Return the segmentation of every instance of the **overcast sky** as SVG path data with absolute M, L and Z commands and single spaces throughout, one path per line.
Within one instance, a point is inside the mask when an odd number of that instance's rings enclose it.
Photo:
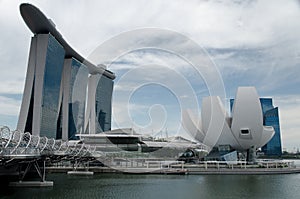
M 173 0 L 155 1 L 142 0 L 130 1 L 73 1 L 69 0 L 43 1 L 29 1 L 55 22 L 57 28 L 70 45 L 82 55 L 93 59 L 95 64 L 103 63 L 108 64 L 108 68 L 116 73 L 113 107 L 114 117 L 113 122 L 114 128 L 134 126 L 138 131 L 158 131 L 167 129 L 169 134 L 184 133 L 180 125 L 181 108 L 201 107 L 201 98 L 212 93 L 214 89 L 211 80 L 222 81 L 222 88 L 215 93 L 221 92 L 226 99 L 234 97 L 237 87 L 242 86 L 256 86 L 260 97 L 273 97 L 275 106 L 279 106 L 283 147 L 292 150 L 300 147 L 300 22 L 300 4 L 297 0 L 249 1 L 204 0 L 196 1 Z M 19 6 L 23 1 L 0 0 L 0 69 L 0 125 L 7 125 L 15 129 L 23 92 L 30 41 L 32 34 L 23 21 L 19 12 Z M 206 60 L 212 71 L 209 77 L 202 75 L 209 71 L 198 74 L 192 63 L 198 60 Z M 107 52 L 113 52 L 114 63 L 104 59 Z M 182 58 L 188 54 L 188 59 Z

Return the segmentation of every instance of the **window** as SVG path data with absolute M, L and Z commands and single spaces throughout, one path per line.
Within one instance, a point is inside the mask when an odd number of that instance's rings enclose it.
M 245 135 L 250 134 L 250 130 L 248 129 L 241 129 L 241 134 Z

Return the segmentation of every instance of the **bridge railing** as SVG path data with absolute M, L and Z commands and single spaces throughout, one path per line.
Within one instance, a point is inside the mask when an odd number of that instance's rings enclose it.
M 0 157 L 18 155 L 22 155 L 26 156 L 31 155 L 41 155 L 50 157 L 59 156 L 63 158 L 68 159 L 76 158 L 77 159 L 81 157 L 87 157 L 87 156 L 91 157 L 95 153 L 96 147 L 86 145 L 80 142 L 67 142 L 60 140 L 56 140 L 52 138 L 43 137 L 32 135 L 28 132 L 24 133 L 18 130 L 11 131 L 8 127 L 4 126 L 0 128 Z

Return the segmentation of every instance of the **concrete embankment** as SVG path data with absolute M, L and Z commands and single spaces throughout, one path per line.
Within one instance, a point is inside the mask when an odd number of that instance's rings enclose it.
M 267 169 L 259 168 L 251 168 L 247 169 L 218 169 L 196 170 L 198 169 L 192 170 L 188 170 L 189 175 L 190 174 L 207 175 L 262 175 L 281 174 L 287 174 L 300 173 L 300 169 L 290 168 L 279 168 L 275 169 L 271 168 Z
M 75 169 L 72 167 L 46 167 L 46 171 L 49 173 L 67 173 L 69 171 L 76 170 L 80 171 L 84 171 L 86 170 L 91 171 L 95 173 L 122 173 L 121 171 L 108 167 L 88 167 L 90 168 L 79 167 Z
M 283 174 L 287 174 L 300 173 L 300 168 L 232 168 L 207 168 L 207 169 L 194 166 L 191 167 L 177 168 L 121 168 L 99 167 L 92 167 L 86 168 L 80 167 L 76 168 L 77 171 L 90 171 L 96 173 L 123 173 L 144 174 L 180 174 L 203 175 L 260 175 Z M 71 167 L 46 167 L 47 172 L 52 173 L 66 173 L 69 171 L 75 170 Z

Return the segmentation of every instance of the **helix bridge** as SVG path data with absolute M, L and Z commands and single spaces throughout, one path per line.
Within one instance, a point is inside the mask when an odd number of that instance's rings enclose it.
M 22 132 L 18 130 L 11 131 L 7 126 L 0 127 L 0 167 L 8 169 L 13 168 L 18 168 L 17 170 L 19 173 L 19 181 L 23 181 L 26 175 L 33 167 L 41 179 L 41 182 L 45 181 L 45 166 L 47 162 L 51 164 L 56 163 L 63 161 L 67 161 L 76 162 L 76 164 L 85 163 L 99 159 L 103 155 L 101 152 L 97 151 L 95 146 L 87 145 L 79 141 L 72 142 L 68 141 L 56 140 L 52 138 L 42 137 L 30 134 L 29 132 Z

